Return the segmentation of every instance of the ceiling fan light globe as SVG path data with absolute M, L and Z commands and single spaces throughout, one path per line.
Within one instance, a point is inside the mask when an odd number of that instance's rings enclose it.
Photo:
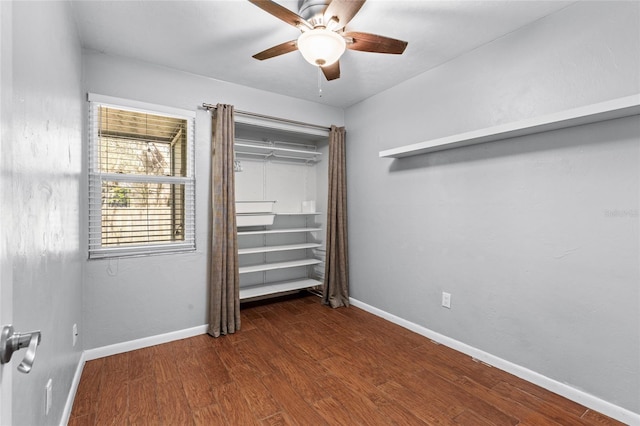
M 346 43 L 343 37 L 333 31 L 322 28 L 317 28 L 302 33 L 297 41 L 297 47 L 306 61 L 316 66 L 327 66 L 332 64 L 339 60 L 346 48 Z

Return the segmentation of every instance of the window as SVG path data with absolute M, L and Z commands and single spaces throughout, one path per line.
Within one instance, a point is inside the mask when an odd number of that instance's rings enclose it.
M 177 111 L 159 107 L 144 108 L 132 107 L 133 102 L 119 101 L 122 105 L 102 101 L 102 97 L 90 94 L 89 193 L 89 259 L 97 258 L 190 251 L 195 249 L 195 221 L 193 147 L 194 114 L 186 111 Z

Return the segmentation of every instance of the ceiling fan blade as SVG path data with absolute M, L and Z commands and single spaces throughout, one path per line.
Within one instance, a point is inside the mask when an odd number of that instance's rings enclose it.
M 330 65 L 321 67 L 323 73 L 326 79 L 329 81 L 337 79 L 340 77 L 340 70 L 339 61 L 334 62 L 336 63 Z
M 290 10 L 270 0 L 248 0 L 253 4 L 272 15 L 293 26 L 301 30 L 303 29 L 314 29 L 306 20 Z
M 330 29 L 336 31 L 346 26 L 362 7 L 366 0 L 333 0 L 327 7 L 324 13 L 324 23 Z M 334 19 L 335 23 L 329 23 L 332 18 Z
M 408 42 L 374 34 L 359 32 L 348 32 L 343 35 L 347 41 L 347 49 L 368 52 L 394 54 L 402 54 L 407 46 Z
M 287 42 L 277 45 L 258 53 L 252 57 L 259 60 L 264 60 L 285 54 L 293 51 L 298 50 L 296 40 L 292 40 Z

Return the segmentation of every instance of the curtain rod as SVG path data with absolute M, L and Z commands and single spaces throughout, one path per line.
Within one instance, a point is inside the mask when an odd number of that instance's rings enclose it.
M 291 124 L 296 125 L 312 128 L 330 131 L 331 129 L 330 127 L 313 124 L 282 118 L 244 111 L 234 110 L 235 113 L 241 115 L 249 117 L 259 118 Z M 212 104 L 204 103 L 202 105 L 203 108 L 211 110 L 216 110 L 217 106 Z

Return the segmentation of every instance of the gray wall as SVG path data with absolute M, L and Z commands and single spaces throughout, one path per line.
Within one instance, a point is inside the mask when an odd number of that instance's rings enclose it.
M 377 151 L 640 93 L 640 2 L 580 2 L 347 109 L 351 296 L 363 302 L 640 414 L 640 273 L 639 268 L 640 120 L 639 116 L 398 160 L 379 159 Z M 451 310 L 440 307 L 442 290 L 452 293 Z
M 93 260 L 85 262 L 84 315 L 85 350 L 204 325 L 209 321 L 206 314 L 208 295 L 207 274 L 210 154 L 210 117 L 207 111 L 198 109 L 196 119 L 196 252 L 187 254 L 143 257 L 114 260 Z M 85 88 L 88 92 L 192 110 L 196 110 L 202 103 L 230 103 L 239 110 L 260 113 L 323 125 L 343 125 L 345 118 L 341 109 L 292 98 L 147 64 L 119 57 L 113 57 L 86 50 L 84 54 Z M 84 252 L 87 241 L 82 241 Z
M 70 387 L 80 356 L 81 342 L 72 347 L 72 324 L 81 322 L 81 294 L 82 264 L 80 250 L 79 196 L 81 176 L 82 134 L 81 51 L 69 5 L 63 2 L 16 2 L 3 7 L 3 14 L 9 12 L 10 29 L 3 28 L 2 65 L 2 209 L 3 279 L 9 278 L 12 286 L 13 324 L 18 331 L 42 330 L 42 339 L 32 372 L 26 375 L 14 371 L 26 351 L 21 351 L 12 359 L 13 379 L 13 425 L 59 424 Z M 53 380 L 53 405 L 48 417 L 44 413 L 44 388 L 49 377 Z

